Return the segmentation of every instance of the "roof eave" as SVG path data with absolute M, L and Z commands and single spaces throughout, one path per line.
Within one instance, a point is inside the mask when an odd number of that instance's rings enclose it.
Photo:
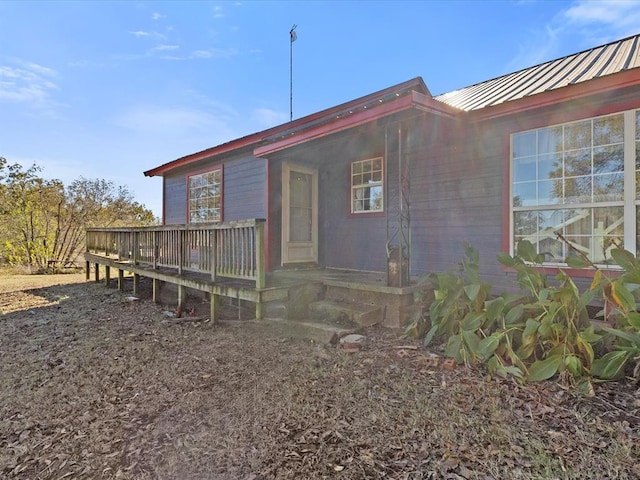
M 160 176 L 174 170 L 204 159 L 228 153 L 260 143 L 269 138 L 291 129 L 304 128 L 305 124 L 317 121 L 325 117 L 329 118 L 337 113 L 350 108 L 355 108 L 361 105 L 365 105 L 378 97 L 387 95 L 396 91 L 401 91 L 412 87 L 416 87 L 425 92 L 426 96 L 431 94 L 420 76 L 415 78 L 350 101 L 268 129 L 263 131 L 254 133 L 202 151 L 179 158 L 144 172 L 146 177 Z
M 452 118 L 461 113 L 461 111 L 443 103 L 435 100 L 431 97 L 412 90 L 408 95 L 402 96 L 394 100 L 372 108 L 368 108 L 334 120 L 318 126 L 292 133 L 288 136 L 255 148 L 253 154 L 257 157 L 264 157 L 273 153 L 302 144 L 309 141 L 317 139 L 368 123 L 393 114 L 412 109 L 420 110 Z
M 545 92 L 492 106 L 488 106 L 475 110 L 468 111 L 467 115 L 474 120 L 488 120 L 519 113 L 589 96 L 608 92 L 614 89 L 624 88 L 629 86 L 638 85 L 638 78 L 640 74 L 640 69 L 634 68 L 625 71 Z

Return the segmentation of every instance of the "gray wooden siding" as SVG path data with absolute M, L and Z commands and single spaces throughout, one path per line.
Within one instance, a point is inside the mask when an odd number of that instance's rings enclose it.
M 252 218 L 266 218 L 266 165 L 265 160 L 252 157 L 247 157 L 226 162 L 224 166 L 224 209 L 223 220 L 228 221 Z
M 265 160 L 252 157 L 244 157 L 242 158 L 229 160 L 224 163 L 223 189 L 224 193 L 223 206 L 223 220 L 228 221 L 252 218 L 266 218 L 266 167 Z M 187 223 L 187 176 L 192 172 L 188 170 L 164 177 L 164 218 L 165 224 L 182 224 Z M 197 170 L 192 170 L 199 172 L 206 170 L 208 165 L 199 165 Z M 211 163 L 209 167 L 214 168 L 215 164 Z
M 175 224 L 185 224 L 187 221 L 186 217 L 187 213 L 187 202 L 186 179 L 186 173 L 182 173 L 164 177 L 164 223 L 168 225 Z

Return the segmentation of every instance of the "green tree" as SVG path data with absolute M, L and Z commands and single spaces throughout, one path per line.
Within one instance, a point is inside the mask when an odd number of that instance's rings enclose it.
M 3 234 L 0 249 L 0 255 L 11 263 L 27 265 L 39 269 L 44 269 L 50 266 L 65 267 L 73 265 L 84 248 L 85 228 L 93 226 L 130 226 L 153 225 L 157 222 L 152 212 L 134 200 L 130 191 L 125 187 L 116 187 L 113 182 L 100 179 L 86 179 L 81 177 L 66 187 L 58 180 L 45 180 L 40 176 L 41 168 L 35 165 L 27 169 L 18 164 L 9 164 L 5 158 L 0 157 L 0 230 Z

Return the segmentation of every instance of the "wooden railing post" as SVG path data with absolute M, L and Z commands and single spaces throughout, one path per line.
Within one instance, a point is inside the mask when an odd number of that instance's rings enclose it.
M 261 289 L 266 287 L 266 263 L 265 240 L 264 236 L 265 234 L 265 220 L 256 220 L 255 230 L 256 242 L 256 288 Z
M 178 231 L 178 270 L 179 276 L 183 274 L 184 257 L 184 253 L 185 245 L 184 244 L 186 229 L 180 228 Z
M 211 258 L 210 264 L 211 274 L 211 279 L 214 283 L 216 279 L 217 269 L 217 232 L 215 229 L 211 229 L 209 232 L 210 241 L 209 239 L 209 246 Z M 212 317 L 212 321 L 214 320 Z

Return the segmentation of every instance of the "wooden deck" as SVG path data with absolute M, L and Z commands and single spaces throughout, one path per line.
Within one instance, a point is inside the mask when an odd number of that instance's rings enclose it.
M 377 297 L 386 304 L 395 302 L 404 305 L 416 289 L 416 285 L 400 288 L 387 286 L 386 273 L 312 267 L 287 268 L 267 273 L 264 264 L 264 229 L 261 219 L 194 227 L 185 225 L 143 228 L 88 229 L 85 257 L 87 279 L 91 279 L 91 265 L 95 281 L 100 281 L 100 266 L 104 267 L 105 283 L 110 284 L 113 269 L 117 272 L 118 288 L 123 289 L 125 272 L 133 273 L 133 293 L 139 294 L 140 277 L 152 278 L 153 300 L 158 301 L 161 282 L 177 285 L 177 306 L 184 307 L 188 288 L 207 293 L 210 299 L 210 313 L 212 321 L 217 320 L 220 297 L 227 297 L 255 304 L 255 316 L 257 320 L 264 318 L 266 305 L 272 302 L 295 302 L 295 292 L 307 285 L 314 285 L 318 291 L 341 289 L 356 299 L 369 295 L 366 300 Z

